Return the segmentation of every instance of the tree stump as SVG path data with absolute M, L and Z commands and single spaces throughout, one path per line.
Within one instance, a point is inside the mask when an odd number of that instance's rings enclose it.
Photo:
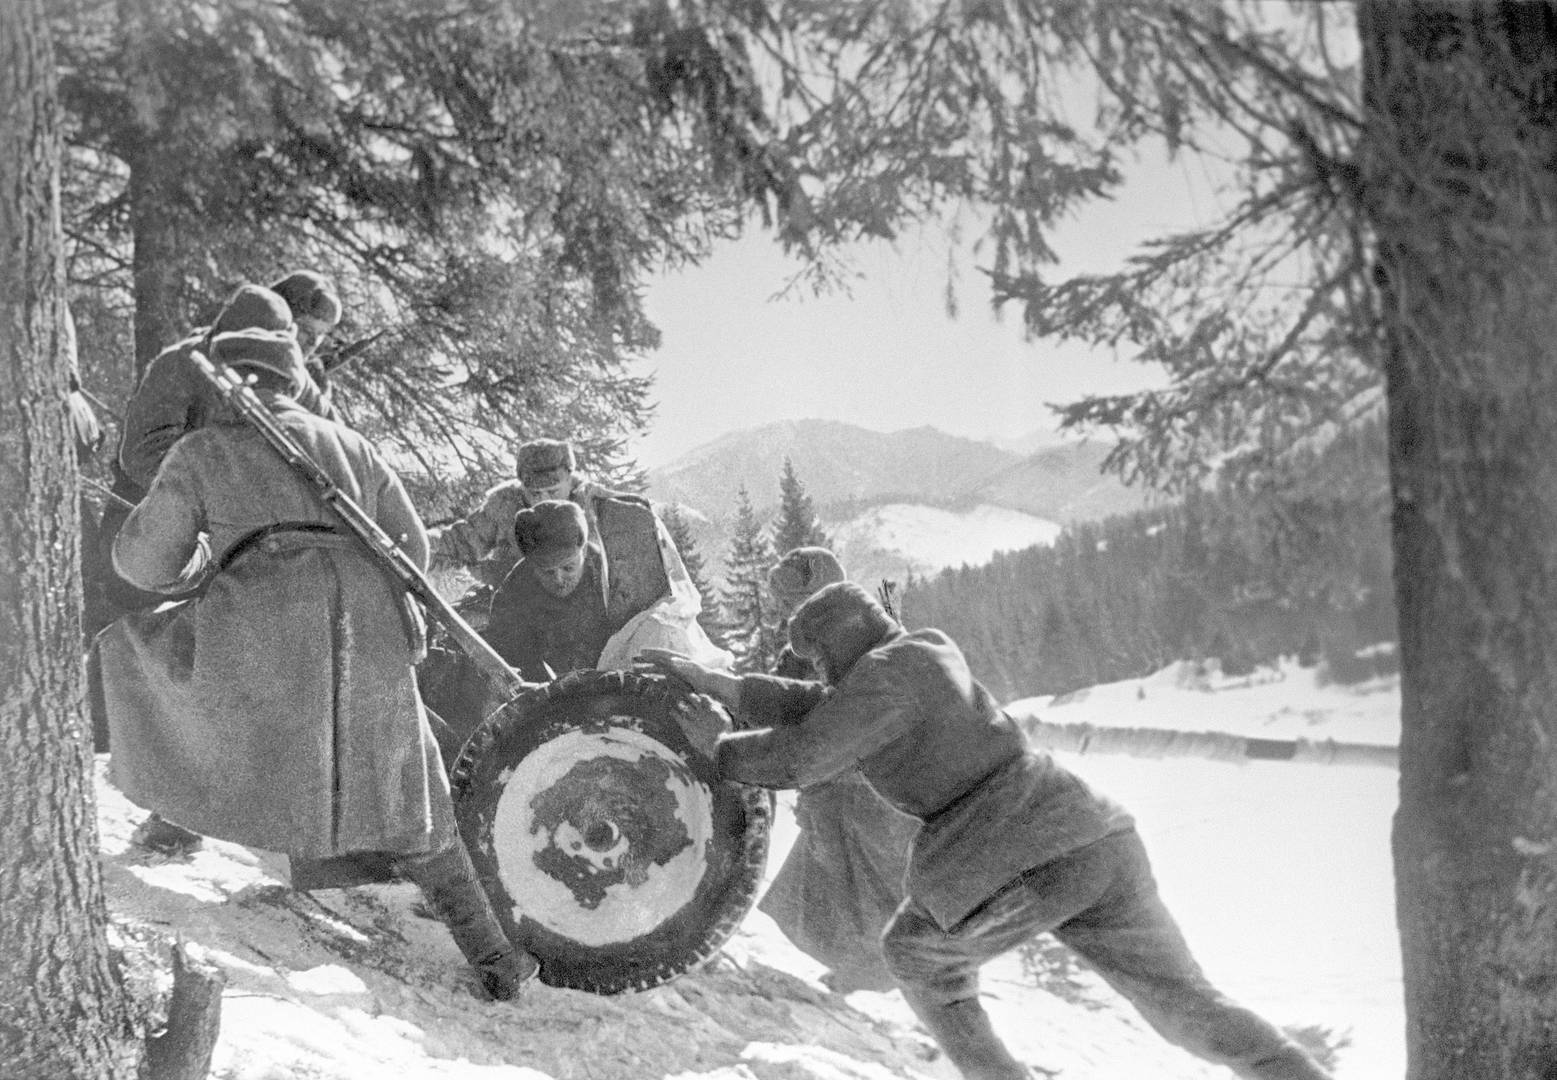
M 219 1033 L 222 992 L 226 983 L 225 975 L 217 967 L 192 958 L 181 941 L 172 947 L 173 986 L 165 1028 L 147 1037 L 145 1054 L 140 1071 L 140 1080 L 207 1080 L 215 1044 Z

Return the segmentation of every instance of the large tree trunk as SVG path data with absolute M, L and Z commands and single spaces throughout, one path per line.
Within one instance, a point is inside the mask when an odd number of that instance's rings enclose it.
M 1360 9 L 1367 118 L 1363 171 L 1383 293 L 1402 684 L 1401 799 L 1394 830 L 1398 915 L 1403 949 L 1410 1077 L 1419 1080 L 1550 1078 L 1557 1059 L 1557 168 L 1557 20 L 1551 5 L 1365 2 Z
M 181 338 L 187 330 L 181 270 L 187 263 L 176 206 L 181 206 L 185 163 L 177 154 L 169 152 L 162 136 L 165 125 L 178 122 L 184 111 L 177 106 L 179 87 L 169 84 L 161 58 L 172 15 L 163 0 L 117 0 L 122 71 L 135 110 L 133 123 L 122 135 L 121 152 L 129 170 L 126 194 L 132 238 L 131 268 L 134 299 L 135 370 L 137 381 L 155 355 Z
M 169 180 L 165 163 L 157 153 L 139 153 L 130 163 L 130 176 L 127 189 L 133 238 L 132 274 L 135 303 L 134 330 L 136 379 L 143 373 L 153 358 L 163 349 L 181 339 L 188 330 L 182 309 L 179 270 L 183 255 L 177 240 L 177 223 L 165 210 Z
M 0 1076 L 100 1080 L 133 1077 L 135 1058 L 106 936 L 108 919 L 99 870 L 88 736 L 83 727 L 77 489 L 64 403 L 69 368 L 63 340 L 63 253 L 58 200 L 60 156 L 52 53 L 39 0 L 6 0 L 0 6 L 0 349 L 0 506 L 0 661 L 0 970 Z

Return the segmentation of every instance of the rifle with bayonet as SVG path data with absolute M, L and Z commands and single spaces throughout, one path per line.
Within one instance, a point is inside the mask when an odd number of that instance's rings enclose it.
M 314 488 L 326 505 L 412 595 L 422 602 L 431 617 L 445 627 L 477 665 L 509 697 L 530 686 L 438 592 L 422 570 L 374 520 L 348 496 L 276 419 L 244 379 L 225 364 L 219 368 L 197 349 L 190 353 L 193 364 L 240 416 L 259 431 L 296 472 Z

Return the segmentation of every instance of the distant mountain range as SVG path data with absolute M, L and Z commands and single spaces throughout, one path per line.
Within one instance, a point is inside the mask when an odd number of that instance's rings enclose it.
M 1115 476 L 1101 471 L 1110 446 L 1092 440 L 1051 446 L 1020 458 L 976 487 L 972 495 L 980 502 L 1017 510 L 1069 524 L 1081 521 L 1091 521 L 1139 510 L 1162 498 L 1142 488 L 1128 487 Z
M 649 497 L 684 508 L 699 549 L 716 578 L 722 569 L 740 488 L 744 487 L 760 520 L 770 520 L 777 508 L 784 461 L 787 456 L 816 507 L 824 528 L 838 540 L 839 553 L 855 578 L 931 573 L 943 567 L 987 562 L 993 552 L 1051 541 L 1063 525 L 1134 511 L 1148 505 L 1148 495 L 1099 472 L 1108 447 L 1098 442 L 1064 441 L 1027 455 L 925 427 L 883 434 L 834 420 L 781 421 L 723 436 L 647 474 Z
M 777 505 L 780 479 L 786 456 L 818 507 L 828 504 L 898 499 L 914 502 L 939 502 L 967 494 L 985 480 L 1020 460 L 1019 456 L 986 443 L 952 436 L 927 427 L 884 434 L 837 421 L 802 420 L 777 422 L 724 435 L 665 466 L 648 472 L 649 492 L 652 498 L 689 506 L 715 519 L 734 513 L 738 488 L 745 486 L 755 509 Z

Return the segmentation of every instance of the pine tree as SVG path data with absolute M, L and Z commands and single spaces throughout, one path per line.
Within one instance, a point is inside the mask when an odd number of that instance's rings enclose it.
M 766 578 L 774 558 L 772 548 L 752 507 L 748 491 L 743 485 L 738 492 L 735 528 L 727 559 L 722 604 L 725 614 L 723 634 L 725 644 L 736 656 L 735 670 L 739 672 L 766 671 L 772 666 L 778 651 L 778 634 L 771 602 L 767 594 Z
M 811 546 L 830 547 L 831 541 L 823 530 L 815 512 L 813 501 L 796 473 L 791 459 L 785 455 L 780 482 L 781 499 L 778 516 L 773 525 L 772 536 L 773 549 L 778 556 L 797 547 Z
M 690 578 L 701 599 L 702 609 L 697 621 L 715 644 L 723 645 L 723 631 L 721 606 L 718 595 L 708 579 L 705 560 L 697 547 L 688 521 L 677 506 L 667 505 L 660 509 L 660 517 L 677 549 Z

